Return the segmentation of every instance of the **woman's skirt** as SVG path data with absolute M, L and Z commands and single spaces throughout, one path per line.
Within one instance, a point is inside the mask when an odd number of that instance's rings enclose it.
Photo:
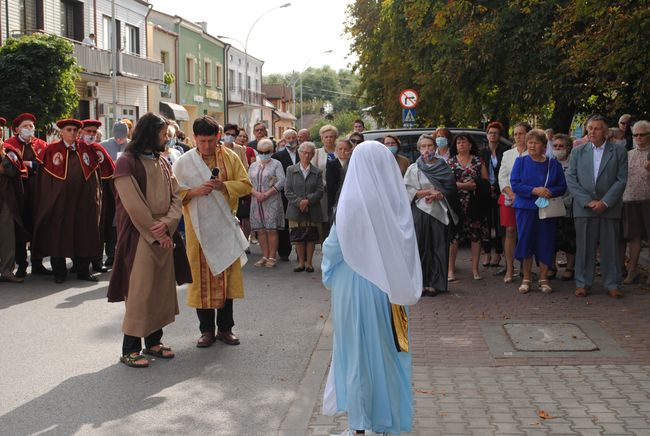
M 650 235 L 650 201 L 644 202 L 629 202 L 623 203 L 623 230 L 624 238 L 627 240 L 641 238 L 639 239 L 647 240 Z
M 421 262 L 423 281 L 423 288 L 430 288 L 434 289 L 438 292 L 447 291 L 448 283 L 448 263 L 450 239 L 450 233 L 449 226 L 442 223 L 428 214 L 422 211 L 413 203 L 412 210 L 418 246 Z
M 568 254 L 576 254 L 576 236 L 575 223 L 573 217 L 562 217 L 558 218 L 557 225 L 556 251 L 562 251 Z
M 250 218 L 251 199 L 251 195 L 246 195 L 248 196 L 240 197 L 237 212 L 237 218 L 241 220 Z
M 516 213 L 514 207 L 505 205 L 505 198 L 504 194 L 501 194 L 498 200 L 499 208 L 500 225 L 503 227 L 516 227 Z
M 526 209 L 516 209 L 516 214 L 518 235 L 518 239 L 515 251 L 515 258 L 521 261 L 534 257 L 540 262 L 548 266 L 552 266 L 553 258 L 555 251 L 555 247 L 557 227 L 557 218 L 539 219 L 539 213 L 537 209 L 532 210 Z

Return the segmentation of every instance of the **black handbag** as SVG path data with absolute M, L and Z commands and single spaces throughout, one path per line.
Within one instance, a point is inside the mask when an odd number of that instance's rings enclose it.
M 319 239 L 318 229 L 316 227 L 299 224 L 299 226 L 291 229 L 289 236 L 290 242 L 305 242 L 318 241 Z

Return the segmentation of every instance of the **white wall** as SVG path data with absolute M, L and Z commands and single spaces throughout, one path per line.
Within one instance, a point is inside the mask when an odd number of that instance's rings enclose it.
M 146 16 L 148 11 L 147 7 L 135 1 L 125 0 L 116 0 L 116 19 L 121 21 L 120 29 L 122 40 L 119 45 L 125 47 L 126 29 L 126 23 L 139 28 L 140 50 L 140 55 L 146 57 L 147 52 L 146 43 Z M 109 41 L 104 41 L 104 16 L 112 16 L 111 0 L 97 0 L 97 30 L 96 34 L 98 47 L 107 49 L 111 46 Z

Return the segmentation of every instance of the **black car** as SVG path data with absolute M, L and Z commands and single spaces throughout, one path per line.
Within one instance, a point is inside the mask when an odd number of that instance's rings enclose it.
M 385 136 L 390 134 L 399 138 L 400 144 L 400 153 L 409 159 L 410 162 L 414 162 L 419 155 L 416 143 L 421 134 L 433 134 L 437 128 L 416 128 L 412 129 L 391 129 L 373 130 L 363 131 L 364 140 L 375 140 L 382 141 Z M 454 137 L 461 133 L 466 134 L 472 137 L 480 149 L 487 147 L 488 143 L 486 134 L 483 130 L 468 128 L 448 128 Z M 512 142 L 502 137 L 500 141 L 510 147 L 512 146 Z

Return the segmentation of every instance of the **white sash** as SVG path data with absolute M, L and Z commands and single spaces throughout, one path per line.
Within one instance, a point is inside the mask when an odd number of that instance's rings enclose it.
M 232 213 L 229 205 L 221 192 L 215 190 L 208 196 L 193 197 L 187 205 L 193 228 L 212 274 L 216 276 L 225 270 L 239 258 L 243 267 L 247 261 L 245 252 L 249 244 L 240 227 L 237 219 Z M 172 168 L 182 190 L 191 189 L 199 186 L 210 179 L 211 171 L 201 158 L 198 150 L 191 150 L 180 157 L 174 164 Z

